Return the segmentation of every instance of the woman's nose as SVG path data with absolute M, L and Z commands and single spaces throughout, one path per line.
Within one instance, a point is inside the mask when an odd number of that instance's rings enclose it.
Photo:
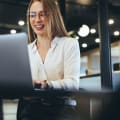
M 35 19 L 36 21 L 40 21 L 41 20 L 41 16 L 38 14 L 37 14 Z

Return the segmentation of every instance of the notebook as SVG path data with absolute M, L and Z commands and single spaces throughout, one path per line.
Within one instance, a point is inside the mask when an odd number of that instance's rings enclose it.
M 27 44 L 27 38 L 28 40 L 26 33 L 17 33 L 15 34 L 8 34 L 0 35 L 0 97 L 15 98 L 15 97 L 28 96 L 32 94 L 33 89 L 33 85 L 32 80 L 30 67 L 29 60 Z

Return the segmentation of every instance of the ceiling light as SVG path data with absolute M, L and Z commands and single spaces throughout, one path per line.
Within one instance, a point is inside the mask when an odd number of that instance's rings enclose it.
M 90 29 L 90 33 L 92 34 L 96 33 L 96 29 L 95 28 L 91 28 L 93 29 Z
M 17 22 L 19 23 L 18 24 L 21 26 L 22 26 L 26 23 L 22 20 L 21 20 Z
M 110 25 L 114 24 L 114 20 L 113 19 L 109 19 L 108 22 Z
M 78 33 L 81 37 L 85 37 L 88 36 L 89 32 L 89 27 L 87 25 L 83 24 L 82 27 L 81 26 L 78 32 Z
M 15 29 L 11 29 L 10 32 L 11 34 L 15 34 L 16 32 L 16 30 Z
M 86 48 L 87 46 L 86 42 L 85 44 L 84 42 L 82 45 L 83 48 Z
M 96 43 L 100 43 L 100 39 L 98 38 L 96 38 L 95 41 Z
M 120 34 L 120 32 L 118 31 L 114 31 L 113 35 L 114 33 L 114 36 L 119 36 Z

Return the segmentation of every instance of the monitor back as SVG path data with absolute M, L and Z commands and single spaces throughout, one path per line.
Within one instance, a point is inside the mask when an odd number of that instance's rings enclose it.
M 27 96 L 31 95 L 33 88 L 31 73 L 29 61 L 28 51 L 27 44 L 27 39 L 28 39 L 26 34 L 24 33 L 18 33 L 16 34 L 8 34 L 0 35 L 0 96 L 3 97 L 9 97 L 13 98 L 18 97 Z

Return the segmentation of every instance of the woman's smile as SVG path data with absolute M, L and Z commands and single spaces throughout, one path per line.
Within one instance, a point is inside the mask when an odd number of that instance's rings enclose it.
M 34 25 L 35 29 L 39 31 L 40 30 L 44 29 L 45 25 L 43 23 L 39 23 L 39 24 Z

